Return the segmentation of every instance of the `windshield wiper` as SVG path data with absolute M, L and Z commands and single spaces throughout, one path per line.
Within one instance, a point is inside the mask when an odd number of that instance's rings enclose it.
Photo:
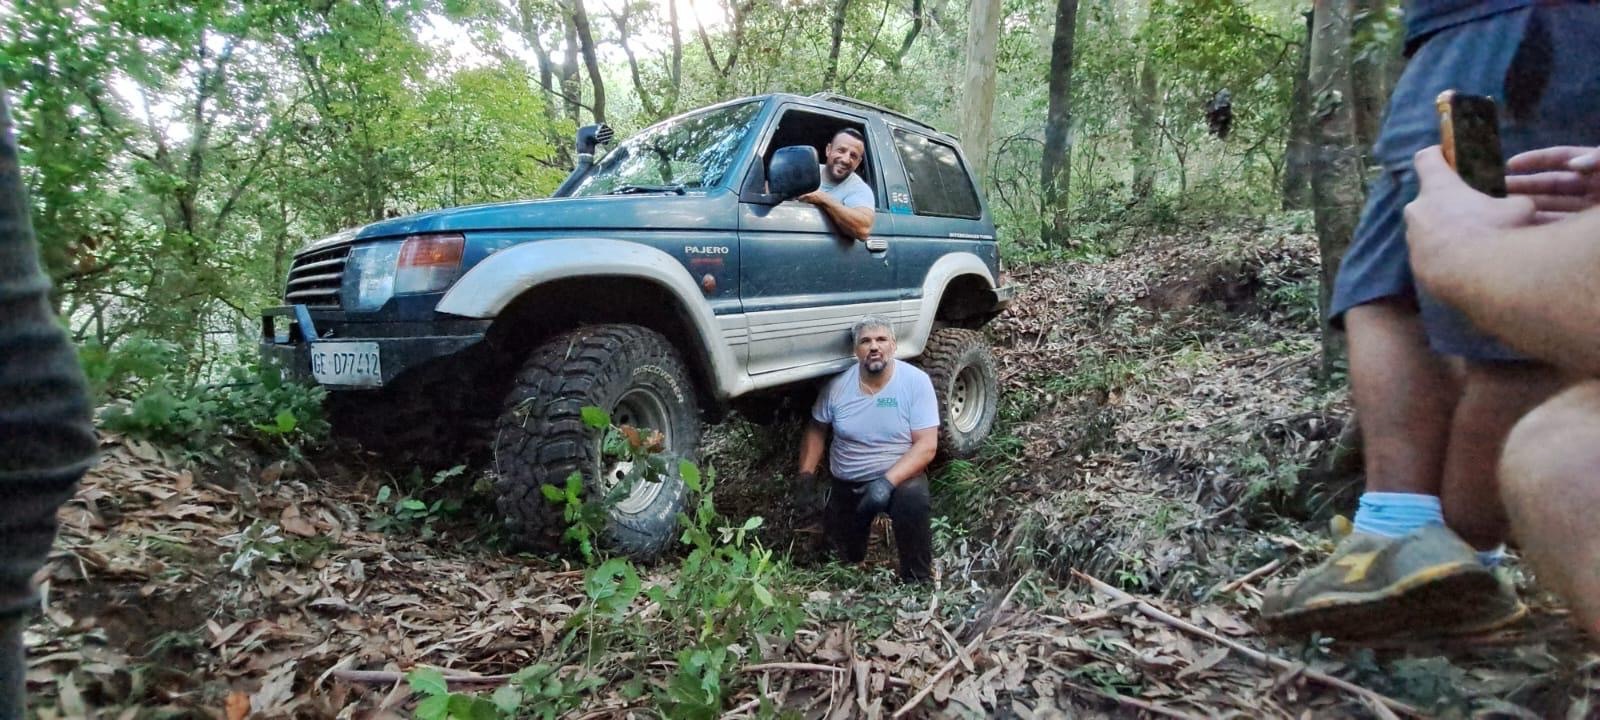
M 684 195 L 686 191 L 682 184 L 666 185 L 638 185 L 631 184 L 619 186 L 607 194 L 617 195 L 651 193 L 670 193 L 678 195 Z

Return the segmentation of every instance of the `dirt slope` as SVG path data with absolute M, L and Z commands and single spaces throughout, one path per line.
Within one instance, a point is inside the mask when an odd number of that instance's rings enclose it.
M 731 423 L 712 435 L 706 453 L 723 477 L 719 505 L 731 515 L 763 514 L 766 542 L 796 559 L 780 588 L 803 600 L 804 617 L 792 643 L 767 637 L 748 649 L 725 706 L 735 717 L 758 713 L 760 698 L 804 717 L 885 717 L 915 698 L 910 717 L 1381 716 L 1370 691 L 1446 716 L 1585 717 L 1595 685 L 1595 658 L 1537 595 L 1535 621 L 1492 638 L 1370 647 L 1260 637 L 1251 625 L 1263 583 L 1313 562 L 1327 547 L 1314 530 L 1349 494 L 1349 484 L 1302 481 L 1339 434 L 1346 411 L 1342 392 L 1316 378 L 1315 241 L 1283 226 L 1252 226 L 1150 239 L 1116 258 L 1014 270 L 1024 290 L 1013 311 L 991 328 L 1007 384 L 1002 423 L 982 457 L 936 471 L 941 578 L 935 589 L 904 589 L 891 583 L 888 547 L 879 546 L 865 571 L 816 564 L 807 550 L 814 497 L 786 485 L 794 428 Z M 30 684 L 42 716 L 365 717 L 415 708 L 406 688 L 344 671 L 399 671 L 426 665 L 464 674 L 495 676 L 562 655 L 558 640 L 585 599 L 583 570 L 496 550 L 483 505 L 403 517 L 380 486 L 431 488 L 428 480 L 389 477 L 336 455 L 197 477 L 159 450 L 137 441 L 107 437 L 104 458 L 62 514 L 63 535 L 46 573 L 48 611 L 30 634 Z M 577 717 L 657 716 L 628 684 L 663 685 L 678 659 L 665 647 L 657 657 L 588 657 L 602 685 L 585 693 Z M 660 633 L 660 607 L 642 598 L 630 609 L 630 624 Z M 1090 589 L 1073 568 L 1140 596 L 1143 605 Z M 648 571 L 644 584 L 669 586 L 676 570 L 670 562 Z M 1265 667 L 1240 647 L 1264 650 L 1290 664 Z M 1317 672 L 1339 676 L 1367 690 L 1332 689 Z M 1193 623 L 1180 628 L 1155 610 Z

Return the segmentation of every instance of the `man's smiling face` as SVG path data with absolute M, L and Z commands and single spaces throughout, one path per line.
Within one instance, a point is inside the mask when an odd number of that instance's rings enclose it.
M 846 179 L 860 164 L 864 156 L 864 145 L 861 140 L 844 133 L 835 134 L 825 151 L 827 172 L 832 182 L 837 183 Z
M 863 371 L 872 377 L 883 372 L 894 357 L 897 345 L 890 328 L 878 326 L 861 329 L 855 348 L 857 358 Z

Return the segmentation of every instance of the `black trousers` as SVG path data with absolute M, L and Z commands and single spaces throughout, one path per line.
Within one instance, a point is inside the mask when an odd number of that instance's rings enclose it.
M 919 475 L 896 487 L 891 497 L 888 513 L 893 523 L 896 545 L 898 549 L 900 577 L 904 580 L 914 582 L 928 581 L 932 576 L 932 547 L 930 497 L 926 475 Z M 860 498 L 853 491 L 860 483 L 834 479 L 824 514 L 824 530 L 831 545 L 843 560 L 853 563 L 864 561 L 871 527 L 876 514 L 858 513 L 856 509 Z

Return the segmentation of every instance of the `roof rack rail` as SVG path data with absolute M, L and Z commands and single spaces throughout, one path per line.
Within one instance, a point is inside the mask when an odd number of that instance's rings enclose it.
M 873 111 L 889 115 L 939 134 L 951 135 L 929 124 L 887 107 L 840 94 L 834 92 L 824 91 L 810 95 L 812 99 L 822 100 Z

